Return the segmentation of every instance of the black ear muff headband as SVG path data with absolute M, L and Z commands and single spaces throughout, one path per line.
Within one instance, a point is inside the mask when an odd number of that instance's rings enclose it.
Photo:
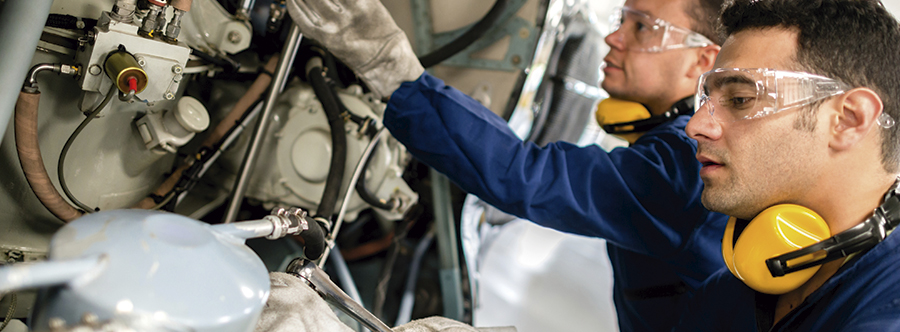
M 601 127 L 607 134 L 623 134 L 645 132 L 680 115 L 688 114 L 692 114 L 694 110 L 694 97 L 689 97 L 676 102 L 669 111 L 659 115 L 655 115 L 645 119 L 625 122 L 602 125 Z

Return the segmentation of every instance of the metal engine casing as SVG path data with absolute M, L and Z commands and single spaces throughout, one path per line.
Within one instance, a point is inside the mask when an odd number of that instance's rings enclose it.
M 266 138 L 245 196 L 263 202 L 267 208 L 276 205 L 296 206 L 315 211 L 322 197 L 329 168 L 332 150 L 331 131 L 321 104 L 308 84 L 297 82 L 288 87 L 277 100 Z M 394 196 L 402 201 L 401 208 L 390 211 L 374 209 L 383 220 L 399 220 L 408 207 L 417 201 L 418 196 L 402 178 L 403 169 L 411 157 L 404 147 L 392 137 L 387 136 L 374 151 L 367 169 L 360 178 L 375 197 L 386 199 Z M 371 139 L 359 133 L 357 124 L 351 121 L 345 121 L 344 130 L 347 136 L 347 156 L 343 181 L 334 214 L 338 213 L 353 172 Z M 360 86 L 352 86 L 337 95 L 349 111 L 359 116 L 374 118 L 379 124 L 386 105 L 367 94 L 363 94 Z M 345 220 L 354 221 L 361 210 L 369 207 L 351 187 L 354 192 L 347 207 Z M 244 148 L 230 150 L 227 158 L 236 171 Z

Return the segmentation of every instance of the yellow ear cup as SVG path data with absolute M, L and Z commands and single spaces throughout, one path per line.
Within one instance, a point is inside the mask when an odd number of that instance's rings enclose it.
M 608 98 L 601 101 L 597 104 L 597 109 L 595 113 L 596 120 L 600 126 L 646 119 L 651 117 L 650 112 L 640 103 L 613 98 Z M 634 143 L 643 133 L 630 133 L 626 134 L 613 134 L 626 140 L 630 143 Z
M 807 281 L 818 271 L 819 265 L 779 277 L 772 277 L 764 260 L 814 244 L 830 237 L 830 230 L 824 220 L 815 212 L 802 206 L 790 204 L 781 204 L 766 209 L 751 221 L 734 244 L 732 272 L 748 286 L 760 292 L 778 295 L 794 290 Z M 787 264 L 796 265 L 811 257 L 801 257 Z
M 731 273 L 737 276 L 737 273 L 735 272 L 733 255 L 734 255 L 734 246 L 733 239 L 735 226 L 737 218 L 733 217 L 730 217 L 726 226 L 726 227 L 722 242 L 722 252 L 726 267 L 728 268 Z

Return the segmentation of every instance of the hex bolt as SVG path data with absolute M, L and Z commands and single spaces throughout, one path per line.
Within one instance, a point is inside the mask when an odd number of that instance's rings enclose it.
M 175 99 L 175 95 L 171 92 L 166 92 L 164 96 L 166 100 L 173 100 Z
M 138 62 L 138 64 L 142 67 L 143 67 L 147 64 L 146 63 L 145 59 L 141 56 L 137 56 L 136 58 Z
M 233 44 L 237 44 L 241 42 L 242 38 L 240 33 L 236 31 L 230 31 L 227 36 L 229 42 Z
M 172 67 L 172 72 L 176 74 L 181 74 L 183 72 L 183 68 L 179 65 L 178 66 L 177 64 Z

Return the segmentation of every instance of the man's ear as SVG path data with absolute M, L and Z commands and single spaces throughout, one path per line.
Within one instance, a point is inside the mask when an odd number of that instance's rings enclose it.
M 696 62 L 691 67 L 687 74 L 688 78 L 696 80 L 704 73 L 711 70 L 715 63 L 716 57 L 721 49 L 721 47 L 714 45 L 710 45 L 705 47 L 697 49 L 698 55 Z
M 829 145 L 831 148 L 839 150 L 847 149 L 863 139 L 874 128 L 879 128 L 876 120 L 883 111 L 883 104 L 881 98 L 873 91 L 867 88 L 856 88 L 842 95 L 832 127 L 832 139 Z

